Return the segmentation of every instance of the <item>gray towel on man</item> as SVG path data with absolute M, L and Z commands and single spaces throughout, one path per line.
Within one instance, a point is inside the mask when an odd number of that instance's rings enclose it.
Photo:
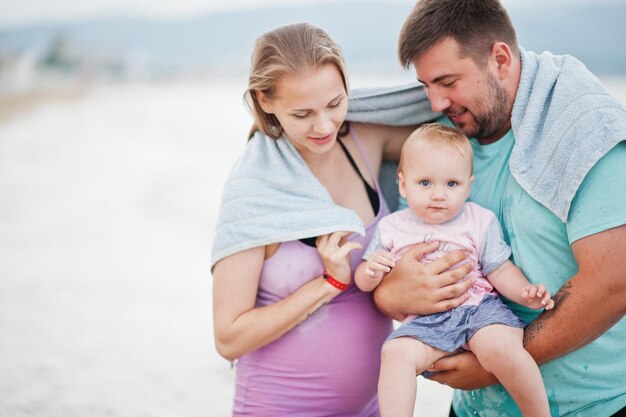
M 568 55 L 558 56 L 545 52 L 539 55 L 522 49 L 522 74 L 512 113 L 512 126 L 515 136 L 515 142 L 509 162 L 511 172 L 520 185 L 536 200 L 556 214 L 564 223 L 567 219 L 572 200 L 584 178 L 597 161 L 619 142 L 626 139 L 626 109 L 613 96 L 609 95 L 598 79 L 579 61 Z

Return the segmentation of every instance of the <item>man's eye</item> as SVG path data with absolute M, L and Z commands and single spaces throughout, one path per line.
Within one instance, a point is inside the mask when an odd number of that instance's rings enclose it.
M 456 80 L 453 81 L 445 83 L 442 84 L 443 87 L 449 88 L 453 86 L 455 84 Z

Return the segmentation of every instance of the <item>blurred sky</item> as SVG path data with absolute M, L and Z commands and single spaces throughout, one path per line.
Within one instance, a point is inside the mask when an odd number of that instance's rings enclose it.
M 328 2 L 317 0 L 0 0 L 0 26 L 8 27 L 53 21 L 68 21 L 88 18 L 125 16 L 155 18 L 183 18 L 215 11 L 251 9 L 256 9 L 274 5 L 289 6 Z M 502 0 L 506 6 L 522 2 L 526 5 L 553 3 L 552 4 L 589 1 L 587 0 Z M 384 0 L 398 3 L 413 4 L 415 0 Z M 597 0 L 598 3 L 617 2 L 625 0 Z M 352 0 L 334 0 L 333 3 L 342 2 L 348 2 Z

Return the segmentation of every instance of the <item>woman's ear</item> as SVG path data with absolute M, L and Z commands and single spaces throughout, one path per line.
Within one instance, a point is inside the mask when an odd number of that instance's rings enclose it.
M 255 91 L 255 94 L 257 101 L 264 112 L 268 114 L 273 114 L 273 106 L 272 106 L 270 101 L 264 93 L 260 91 Z

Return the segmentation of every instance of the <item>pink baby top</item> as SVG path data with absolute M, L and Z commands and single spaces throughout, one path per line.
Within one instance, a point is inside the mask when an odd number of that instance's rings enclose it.
M 274 342 L 241 357 L 236 363 L 236 383 L 234 416 L 345 416 L 362 417 L 379 416 L 377 397 L 377 384 L 380 360 L 380 347 L 392 329 L 392 322 L 376 309 L 371 294 L 362 292 L 353 284 L 306 320 Z M 277 252 L 264 263 L 257 296 L 257 307 L 272 304 L 286 297 L 310 280 L 320 276 L 325 270 L 316 248 L 308 246 L 299 241 L 281 243 Z M 351 251 L 351 271 L 356 269 L 379 220 L 389 212 L 379 186 L 375 183 L 381 206 L 374 221 L 366 227 L 366 236 L 350 235 L 349 240 L 360 242 L 364 249 Z
M 463 262 L 473 262 L 475 267 L 464 279 L 474 278 L 475 282 L 469 291 L 470 297 L 463 305 L 478 305 L 485 294 L 495 293 L 493 286 L 485 277 L 509 258 L 511 254 L 511 250 L 504 240 L 500 225 L 492 211 L 470 202 L 465 204 L 463 209 L 457 216 L 442 224 L 429 224 L 424 222 L 412 213 L 408 208 L 388 215 L 379 222 L 377 231 L 365 253 L 364 259 L 368 258 L 376 250 L 386 250 L 399 257 L 416 243 L 435 241 L 441 242 L 437 250 L 423 257 L 422 262 L 430 262 L 452 251 L 465 250 L 469 251 L 469 259 Z

